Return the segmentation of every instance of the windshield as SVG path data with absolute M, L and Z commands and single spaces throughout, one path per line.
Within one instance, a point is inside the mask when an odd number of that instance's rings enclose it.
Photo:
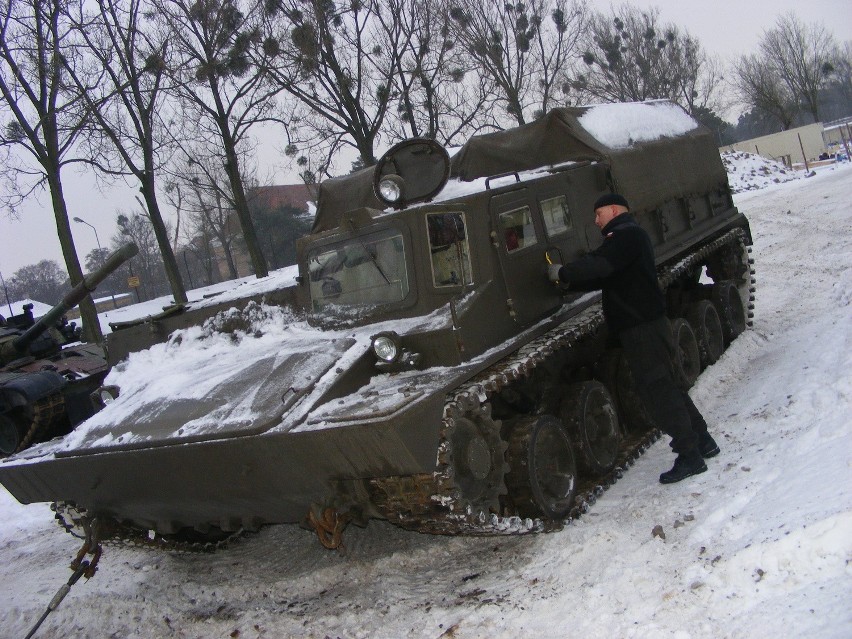
M 329 246 L 325 246 L 309 252 L 310 287 L 313 310 L 318 311 L 330 305 L 342 307 L 368 307 L 400 302 L 408 295 L 409 287 L 403 236 L 395 230 L 388 230 Z

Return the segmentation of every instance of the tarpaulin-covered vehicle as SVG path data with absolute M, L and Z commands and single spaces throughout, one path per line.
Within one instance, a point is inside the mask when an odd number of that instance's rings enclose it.
M 567 294 L 546 279 L 547 257 L 565 262 L 599 245 L 601 235 L 593 223 L 592 203 L 604 192 L 621 192 L 654 242 L 658 267 L 681 350 L 680 362 L 687 384 L 745 327 L 751 307 L 748 222 L 735 208 L 713 135 L 670 102 L 653 102 L 556 109 L 532 124 L 473 138 L 452 156 L 431 140 L 409 140 L 394 146 L 375 167 L 322 183 L 314 229 L 298 243 L 298 275 L 286 285 L 245 299 L 191 304 L 114 330 L 107 347 L 116 365 L 106 383 L 121 388 L 117 398 L 70 434 L 0 463 L 0 481 L 20 502 L 61 501 L 122 529 L 208 536 L 269 523 L 310 521 L 332 546 L 346 521 L 382 517 L 407 528 L 434 533 L 515 533 L 545 529 L 578 512 L 601 488 L 610 484 L 653 437 L 616 348 L 610 347 L 601 316 L 599 294 Z

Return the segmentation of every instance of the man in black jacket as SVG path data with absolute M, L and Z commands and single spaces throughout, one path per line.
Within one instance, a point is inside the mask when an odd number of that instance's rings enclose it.
M 655 423 L 672 438 L 671 446 L 677 457 L 671 470 L 660 475 L 661 483 L 674 483 L 707 470 L 704 460 L 719 453 L 719 448 L 707 431 L 707 424 L 685 390 L 678 387 L 672 361 L 675 347 L 670 325 L 665 313 L 665 298 L 657 280 L 653 248 L 650 238 L 629 212 L 629 206 L 623 195 L 607 194 L 598 199 L 595 205 L 595 223 L 601 230 L 604 238 L 601 246 L 583 257 L 566 265 L 552 264 L 548 273 L 551 280 L 568 284 L 569 289 L 578 291 L 601 290 L 604 316 L 610 330 L 619 340 L 637 387 L 638 392 Z

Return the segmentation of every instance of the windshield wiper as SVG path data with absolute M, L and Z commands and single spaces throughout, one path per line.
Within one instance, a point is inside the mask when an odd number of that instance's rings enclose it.
M 379 263 L 376 255 L 366 246 L 361 238 L 357 238 L 359 243 L 362 250 L 369 258 L 371 262 L 375 267 L 385 281 L 387 285 L 392 285 L 390 280 L 381 267 Z

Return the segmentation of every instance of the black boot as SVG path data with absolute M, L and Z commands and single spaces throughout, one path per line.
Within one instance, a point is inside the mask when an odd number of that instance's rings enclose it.
M 660 475 L 660 482 L 664 484 L 669 484 L 678 482 L 688 477 L 705 472 L 707 467 L 697 448 L 692 450 L 679 454 L 674 463 L 672 469 Z
M 720 449 L 718 445 L 709 433 L 705 433 L 699 437 L 698 449 L 702 457 L 706 459 L 709 458 L 714 457 L 720 453 Z

